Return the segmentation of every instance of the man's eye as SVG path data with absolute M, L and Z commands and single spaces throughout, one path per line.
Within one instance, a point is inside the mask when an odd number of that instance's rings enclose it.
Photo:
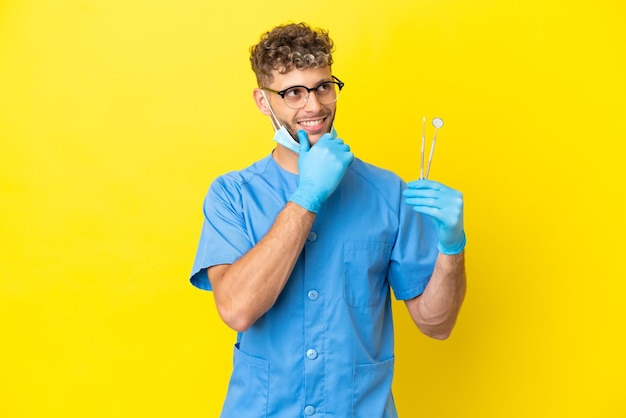
M 333 83 L 327 82 L 322 84 L 317 88 L 317 92 L 320 93 L 325 93 L 331 90 L 332 88 L 332 84 Z
M 285 93 L 285 97 L 288 97 L 293 99 L 301 97 L 304 95 L 304 89 L 297 87 L 296 88 L 292 88 L 287 90 Z

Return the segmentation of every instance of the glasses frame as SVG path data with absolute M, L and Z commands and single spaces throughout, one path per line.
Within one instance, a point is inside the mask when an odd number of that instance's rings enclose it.
M 325 104 L 331 104 L 336 102 L 345 83 L 343 82 L 333 75 L 330 75 L 334 81 L 323 81 L 317 86 L 313 88 L 309 88 L 305 86 L 299 85 L 291 86 L 287 88 L 280 91 L 275 90 L 267 87 L 261 87 L 262 89 L 276 94 L 280 96 L 288 107 L 295 110 L 300 109 L 306 106 L 309 97 L 311 92 L 315 92 L 316 96 L 319 101 L 319 96 L 317 96 L 317 91 L 321 86 L 329 83 L 336 84 L 338 87 L 339 91 L 334 101 Z M 295 108 L 289 105 L 285 99 L 285 95 L 287 91 L 294 88 L 304 88 L 307 92 L 307 97 L 302 106 Z

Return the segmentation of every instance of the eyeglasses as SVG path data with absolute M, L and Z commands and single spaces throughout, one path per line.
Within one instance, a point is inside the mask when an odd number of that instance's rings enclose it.
M 313 88 L 309 88 L 304 86 L 293 86 L 283 90 L 277 91 L 263 86 L 262 89 L 279 95 L 285 102 L 288 107 L 294 109 L 299 109 L 304 107 L 308 101 L 310 92 L 314 91 L 320 104 L 330 104 L 336 102 L 340 92 L 344 86 L 344 83 L 334 76 L 331 77 L 336 81 L 326 81 Z

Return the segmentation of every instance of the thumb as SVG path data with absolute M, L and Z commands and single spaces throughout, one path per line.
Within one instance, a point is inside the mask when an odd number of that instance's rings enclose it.
M 297 133 L 300 145 L 299 150 L 300 148 L 300 152 L 308 152 L 310 148 L 310 144 L 307 133 L 303 130 L 299 130 Z

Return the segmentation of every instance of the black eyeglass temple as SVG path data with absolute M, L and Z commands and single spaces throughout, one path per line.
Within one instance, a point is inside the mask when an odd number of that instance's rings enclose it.
M 339 90 L 341 90 L 344 86 L 346 84 L 333 75 L 332 76 L 332 77 L 337 83 L 339 87 Z

